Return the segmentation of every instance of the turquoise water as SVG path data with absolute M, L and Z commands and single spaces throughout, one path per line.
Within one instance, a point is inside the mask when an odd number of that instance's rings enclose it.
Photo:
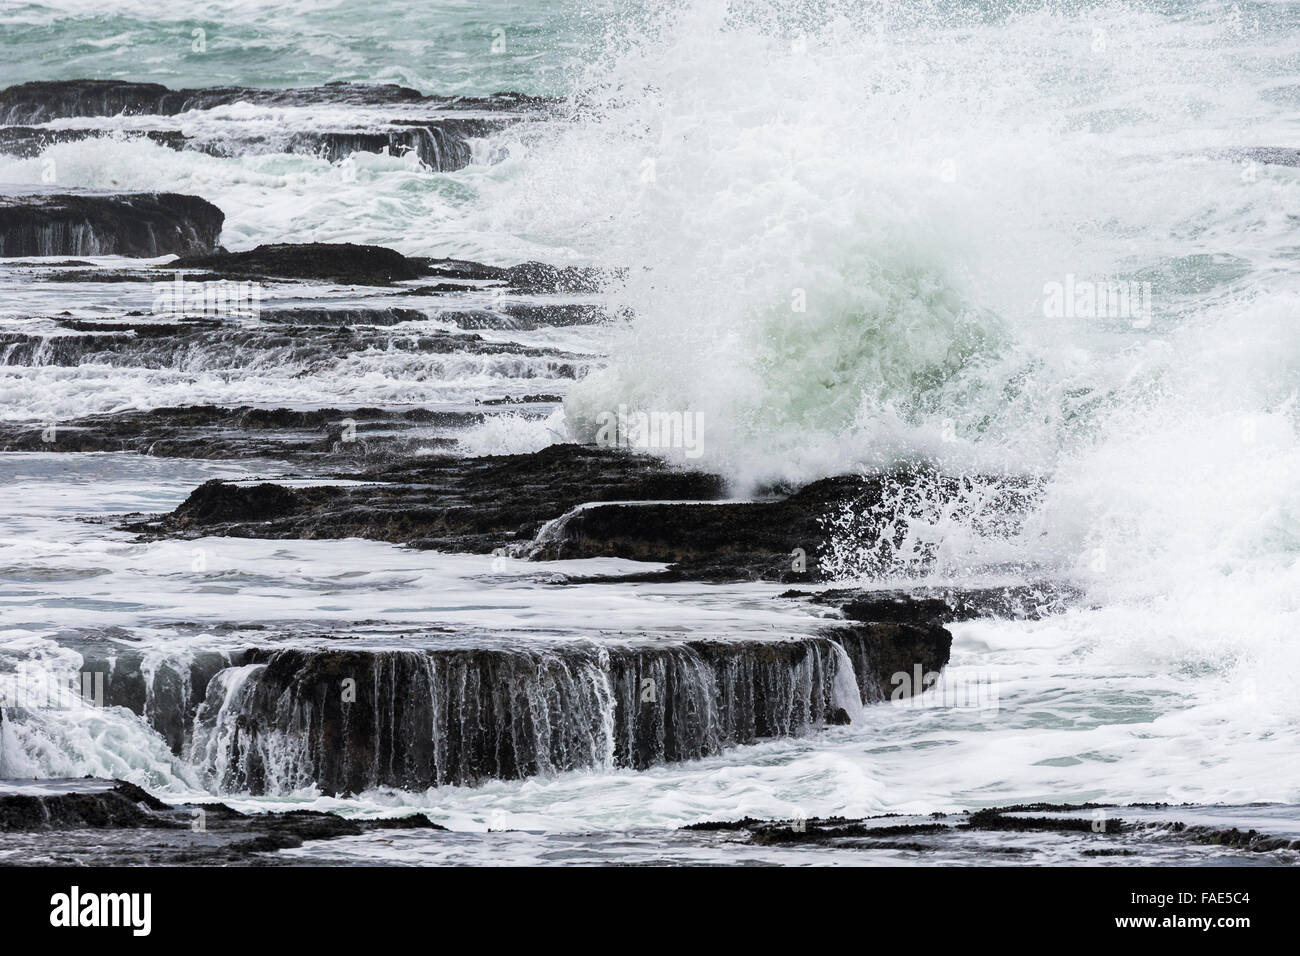
M 567 93 L 571 71 L 590 54 L 592 42 L 612 4 L 558 0 L 454 0 L 448 2 L 421 0 L 291 0 L 283 3 L 191 1 L 164 4 L 131 0 L 106 4 L 92 0 L 59 0 L 49 3 L 0 3 L 0 86 L 33 80 L 91 78 L 151 81 L 173 86 L 246 85 L 276 87 L 343 81 L 391 82 L 438 94 L 474 94 L 508 90 L 540 95 Z

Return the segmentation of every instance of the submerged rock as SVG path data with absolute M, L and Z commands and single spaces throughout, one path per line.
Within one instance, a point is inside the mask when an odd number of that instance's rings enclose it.
M 0 257 L 117 255 L 147 258 L 171 254 L 186 255 L 205 255 L 217 246 L 225 216 L 216 206 L 199 197 L 170 193 L 136 193 L 60 192 L 33 189 L 0 191 Z

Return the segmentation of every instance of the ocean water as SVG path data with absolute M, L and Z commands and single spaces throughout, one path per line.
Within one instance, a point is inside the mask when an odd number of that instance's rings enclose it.
M 1289 2 L 944 2 L 396 3 L 209 4 L 184 1 L 168 8 L 70 3 L 0 5 L 0 83 L 85 76 L 203 85 L 289 86 L 340 80 L 405 83 L 427 93 L 523 92 L 560 98 L 559 114 L 479 140 L 471 167 L 433 174 L 407 157 L 357 154 L 353 173 L 318 157 L 272 153 L 224 158 L 125 140 L 66 142 L 28 160 L 0 155 L 0 183 L 37 183 L 52 161 L 61 185 L 196 192 L 223 208 L 229 249 L 276 241 L 356 241 L 506 264 L 528 259 L 626 269 L 598 298 L 633 318 L 610 329 L 509 335 L 581 356 L 578 374 L 385 351 L 310 367 L 140 369 L 97 365 L 0 368 L 0 418 L 22 421 L 193 401 L 274 404 L 458 402 L 530 386 L 565 396 L 560 415 L 493 420 L 462 440 L 472 453 L 532 449 L 570 436 L 591 439 L 605 410 L 695 411 L 704 423 L 703 466 L 728 474 L 740 495 L 765 483 L 921 464 L 952 474 L 1034 476 L 1044 491 L 1015 529 L 992 533 L 957 509 L 903 495 L 877 513 L 830 515 L 836 577 L 865 587 L 1053 580 L 1081 589 L 1076 606 L 1042 620 L 957 623 L 948 683 L 997 687 L 996 707 L 877 705 L 849 726 L 644 771 L 584 772 L 419 793 L 379 790 L 343 800 L 312 793 L 222 797 L 237 807 L 310 806 L 374 815 L 417 809 L 456 829 L 627 830 L 721 818 L 952 810 L 1020 801 L 1300 802 L 1300 334 L 1300 167 L 1264 163 L 1234 150 L 1300 146 L 1300 5 Z M 581 634 L 593 612 L 633 625 L 726 632 L 813 627 L 812 613 L 762 586 L 546 587 L 547 564 L 511 563 L 504 582 L 485 560 L 355 542 L 205 542 L 223 561 L 201 582 L 185 572 L 191 543 L 143 543 L 81 517 L 172 508 L 203 478 L 258 468 L 125 457 L 3 454 L 2 643 L 12 661 L 60 657 L 49 640 L 66 628 L 111 626 L 156 645 L 243 620 L 533 625 Z M 0 751 L 13 774 L 109 773 L 194 796 L 197 780 L 131 715 L 109 712 L 96 727 L 38 726 Z M 130 289 L 30 285 L 3 279 L 0 318 L 18 328 L 64 308 L 121 313 Z M 175 118 L 189 132 L 319 120 L 311 109 L 239 106 Z M 900 545 L 882 560 L 860 534 L 864 525 L 896 531 Z M 1085 292 L 1114 286 L 1128 299 L 1100 305 Z M 347 579 L 346 597 L 322 610 L 319 597 Z M 250 601 L 235 621 L 223 587 Z M 967 503 L 978 509 L 988 483 L 974 480 Z M 207 52 L 192 51 L 192 29 L 206 29 Z

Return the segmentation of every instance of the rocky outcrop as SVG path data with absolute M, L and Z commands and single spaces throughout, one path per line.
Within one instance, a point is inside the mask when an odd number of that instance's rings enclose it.
M 489 284 L 515 294 L 584 294 L 599 291 L 604 274 L 594 269 L 552 266 L 531 261 L 507 268 L 464 261 L 408 257 L 385 247 L 346 243 L 266 244 L 249 251 L 233 253 L 222 250 L 211 254 L 185 257 L 166 264 L 160 269 L 201 270 L 211 278 L 291 278 L 380 285 L 429 277 L 454 278 Z M 438 294 L 483 287 L 475 284 L 458 285 L 403 289 L 406 295 Z
M 466 260 L 436 259 L 425 259 L 426 274 L 453 281 L 492 281 L 503 284 L 513 292 L 528 294 L 549 294 L 560 293 L 579 294 L 598 292 L 602 286 L 603 274 L 600 270 L 576 267 L 562 267 L 531 261 L 508 267 L 493 266 Z
M 592 446 L 555 445 L 534 454 L 475 459 L 447 459 L 364 473 L 368 487 L 285 488 L 270 482 L 248 487 L 212 481 L 197 489 L 176 511 L 159 519 L 133 522 L 127 527 L 148 534 L 215 534 L 250 537 L 363 537 L 442 550 L 482 552 L 506 547 L 514 554 L 540 560 L 610 557 L 669 564 L 669 570 L 636 574 L 635 579 L 823 581 L 830 535 L 825 518 L 848 507 L 867 513 L 886 508 L 889 489 L 912 478 L 908 475 L 844 476 L 820 480 L 783 496 L 743 502 L 723 501 L 726 484 L 720 477 L 677 469 L 654 457 Z M 1034 486 L 1024 479 L 988 479 L 983 482 L 993 489 L 1001 482 L 1009 508 L 1022 506 Z M 924 480 L 934 494 L 960 498 L 970 479 L 929 475 Z
M 38 156 L 53 145 L 113 135 L 128 139 L 144 139 L 177 150 L 184 148 L 186 139 L 180 131 L 139 130 L 112 131 L 95 128 L 50 128 L 15 126 L 0 126 L 0 154 L 29 158 Z
M 682 828 L 693 833 L 728 833 L 733 845 L 807 847 L 860 852 L 866 861 L 874 853 L 903 854 L 923 861 L 961 858 L 989 863 L 999 855 L 1012 857 L 1004 862 L 1030 861 L 1042 853 L 1058 866 L 1064 858 L 1075 857 L 1079 863 L 1098 857 L 1139 855 L 1152 859 L 1180 854 L 1193 847 L 1213 846 L 1249 853 L 1268 853 L 1300 850 L 1300 840 L 1270 836 L 1257 830 L 1186 823 L 1182 816 L 1197 816 L 1198 807 L 1128 807 L 1103 804 L 1057 804 L 1037 803 L 987 808 L 972 812 L 918 816 L 889 815 L 861 818 L 832 817 L 788 820 L 739 819 L 702 822 Z M 1004 834 L 1034 834 L 1034 840 L 1013 844 Z M 1204 863 L 1204 854 L 1196 854 L 1197 861 Z M 1128 818 L 1136 808 L 1139 819 Z M 1215 807 L 1219 814 L 1231 808 Z
M 274 136 L 245 129 L 232 121 L 223 135 L 200 138 L 189 136 L 180 130 L 139 130 L 101 126 L 85 127 L 56 127 L 0 126 L 0 154 L 32 158 L 54 145 L 96 139 L 143 139 L 176 150 L 193 150 L 217 156 L 230 157 L 279 153 L 312 155 L 336 164 L 355 153 L 385 153 L 397 156 L 414 154 L 424 165 L 437 172 L 449 172 L 469 166 L 473 158 L 472 141 L 506 125 L 506 121 L 477 119 L 447 119 L 427 122 L 394 122 L 377 127 L 350 129 L 288 129 Z
M 528 554 L 536 559 L 563 559 L 608 556 L 672 564 L 678 576 L 711 579 L 757 578 L 773 580 L 815 580 L 817 564 L 826 543 L 824 516 L 847 501 L 871 493 L 870 483 L 852 476 L 817 481 L 788 496 L 768 501 L 700 504 L 665 503 L 587 504 L 560 517 L 541 532 Z
M 713 504 L 595 503 L 576 508 L 542 530 L 528 553 L 535 558 L 556 559 L 610 556 L 672 564 L 671 574 L 680 579 L 810 581 L 823 580 L 831 532 L 826 519 L 849 509 L 865 515 L 876 513 L 891 514 L 889 491 L 899 485 L 924 485 L 937 502 L 950 502 L 956 509 L 971 479 L 929 474 L 891 473 L 867 476 L 839 476 L 816 481 L 785 495 L 765 500 Z M 1008 521 L 1032 491 L 1033 484 L 1018 477 L 979 479 L 998 499 L 998 513 Z M 898 521 L 892 533 L 902 534 L 903 521 Z
M 1013 619 L 1037 619 L 1066 610 L 1082 598 L 1080 590 L 1064 584 L 1044 581 L 1037 583 L 971 588 L 925 586 L 908 589 L 846 589 L 834 588 L 815 592 L 794 590 L 784 593 L 784 597 L 804 599 L 816 604 L 838 608 L 846 618 L 859 621 L 903 623 L 917 625 L 962 621 L 985 617 Z
M 590 359 L 561 351 L 488 341 L 478 334 L 437 330 L 399 331 L 344 322 L 345 314 L 335 324 L 313 325 L 297 321 L 264 323 L 254 319 L 194 319 L 167 321 L 105 323 L 62 321 L 59 334 L 0 332 L 0 366 L 70 366 L 92 364 L 134 368 L 168 368 L 183 371 L 274 367 L 310 372 L 367 349 L 427 356 L 488 357 L 541 361 L 548 378 L 575 379 L 588 370 Z
M 719 476 L 675 469 L 657 458 L 586 446 L 554 445 L 534 454 L 425 460 L 350 476 L 366 479 L 368 485 L 291 488 L 271 483 L 244 485 L 215 480 L 199 486 L 177 510 L 159 518 L 130 522 L 130 529 L 149 534 L 217 534 L 240 537 L 289 538 L 363 537 L 429 548 L 483 553 L 513 544 L 527 545 L 543 524 L 584 502 L 606 500 L 707 500 L 723 497 L 725 484 Z
M 311 87 L 280 89 L 225 87 L 174 90 L 160 84 L 113 80 L 32 81 L 0 90 L 0 123 L 7 125 L 31 125 L 61 118 L 127 115 L 174 115 L 192 110 L 204 110 L 240 102 L 269 106 L 355 105 L 360 106 L 426 105 L 430 107 L 502 111 L 537 110 L 550 106 L 554 101 L 513 93 L 474 97 L 428 96 L 415 90 L 393 84 L 364 84 L 340 82 Z
M 0 192 L 0 257 L 117 255 L 148 258 L 171 254 L 203 255 L 216 248 L 225 216 L 216 206 L 200 198 L 172 193 L 135 193 L 57 192 L 36 189 Z
M 215 275 L 232 278 L 271 277 L 326 280 L 345 283 L 382 285 L 417 278 L 424 274 L 419 262 L 385 247 L 347 243 L 310 243 L 306 244 L 264 244 L 244 253 L 221 251 L 179 258 L 166 265 L 166 269 L 205 270 Z
M 861 706 L 896 697 L 897 675 L 939 671 L 948 660 L 952 636 L 939 625 L 857 624 L 830 627 L 801 637 L 737 636 L 692 639 L 652 632 L 611 634 L 598 640 L 556 641 L 543 635 L 443 634 L 431 643 L 412 634 L 413 647 L 365 650 L 318 646 L 188 651 L 174 656 L 106 643 L 68 641 L 83 657 L 83 683 L 102 690 L 102 705 L 129 708 L 159 733 L 214 793 L 288 793 L 308 786 L 338 795 L 386 785 L 411 790 L 588 769 L 636 768 L 699 758 L 760 739 L 800 735 L 853 720 Z
M 381 128 L 288 130 L 277 136 L 244 133 L 237 128 L 222 136 L 200 141 L 187 140 L 185 146 L 213 155 L 234 157 L 267 153 L 309 154 L 336 164 L 355 153 L 386 153 L 397 156 L 412 153 L 426 166 L 436 172 L 450 172 L 470 165 L 473 155 L 471 140 L 485 136 L 504 125 L 501 121 L 474 119 L 446 119 L 433 122 L 395 122 Z
M 0 451 L 85 452 L 133 452 L 157 456 L 208 459 L 269 459 L 332 468 L 371 466 L 437 450 L 451 451 L 457 442 L 453 437 L 428 433 L 430 428 L 447 429 L 461 428 L 481 422 L 486 412 L 474 410 L 383 409 L 373 407 L 298 409 L 202 405 L 169 407 L 89 416 L 58 423 L 54 428 L 34 423 L 0 423 Z M 549 406 L 539 405 L 542 414 Z
M 28 782 L 0 780 L 0 832 L 6 833 L 6 863 L 27 849 L 33 859 L 76 860 L 79 864 L 144 865 L 183 865 L 274 864 L 273 852 L 302 846 L 305 841 L 324 840 L 388 830 L 444 830 L 420 814 L 385 820 L 355 820 L 315 811 L 244 814 L 218 803 L 195 805 L 165 803 L 136 785 L 122 781 L 85 778 Z M 95 840 L 85 840 L 86 831 L 95 831 Z

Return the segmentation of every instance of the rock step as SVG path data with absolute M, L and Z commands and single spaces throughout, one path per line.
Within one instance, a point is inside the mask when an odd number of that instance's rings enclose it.
M 249 486 L 214 479 L 197 488 L 181 506 L 168 515 L 127 522 L 128 529 L 151 535 L 218 535 L 267 538 L 327 538 L 360 537 L 454 551 L 485 553 L 507 545 L 529 543 L 544 523 L 589 500 L 710 500 L 725 497 L 725 481 L 716 475 L 679 470 L 657 458 L 590 446 L 554 445 L 532 454 L 420 460 L 393 467 L 371 469 L 347 476 L 373 482 L 364 488 L 335 486 L 294 488 L 267 482 Z
M 171 193 L 136 193 L 58 192 L 32 188 L 19 190 L 8 187 L 0 195 L 0 257 L 53 256 L 92 256 L 115 255 L 148 258 L 172 254 L 193 255 L 209 253 L 217 246 L 225 216 L 215 205 L 197 197 Z
M 375 467 L 435 450 L 454 449 L 457 431 L 482 422 L 491 411 L 473 406 L 438 408 L 331 408 L 307 410 L 245 406 L 232 407 L 206 405 L 170 407 L 89 416 L 57 423 L 51 433 L 48 423 L 0 423 L 0 451 L 75 452 L 131 452 L 156 456 L 207 459 L 269 459 L 325 469 L 355 468 L 359 464 Z M 525 403 L 518 414 L 545 416 L 554 406 L 549 403 Z M 554 402 L 557 396 L 541 396 Z
M 678 580 L 761 580 L 805 582 L 824 580 L 829 534 L 826 518 L 846 509 L 891 518 L 892 535 L 903 535 L 907 515 L 895 515 L 889 492 L 900 485 L 925 487 L 936 503 L 957 514 L 970 509 L 963 499 L 972 478 L 908 472 L 826 478 L 787 494 L 763 500 L 723 501 L 725 484 L 719 477 L 677 470 L 653 457 L 591 446 L 557 445 L 531 455 L 444 461 L 365 473 L 382 484 L 365 488 L 345 487 L 287 488 L 270 481 L 252 487 L 210 480 L 170 515 L 126 525 L 142 533 L 275 538 L 363 537 L 442 550 L 481 552 L 501 548 L 537 560 L 612 557 L 671 564 L 668 576 Z M 981 500 L 978 518 L 1006 529 L 1037 488 L 1030 479 L 987 477 L 979 480 L 993 494 Z M 597 480 L 588 471 L 597 461 L 603 474 Z M 528 475 L 524 488 L 515 484 L 519 471 Z
M 76 142 L 112 135 L 132 139 L 147 139 L 160 145 L 179 150 L 185 147 L 186 138 L 180 131 L 136 130 L 125 130 L 117 131 L 95 128 L 51 128 L 20 126 L 0 126 L 0 154 L 28 158 L 36 157 L 52 146 L 63 143 Z
M 56 128 L 21 126 L 0 127 L 0 153 L 30 158 L 57 144 L 107 138 L 144 139 L 175 150 L 191 150 L 226 158 L 281 153 L 315 156 L 334 164 L 356 153 L 386 153 L 397 156 L 413 152 L 424 165 L 435 172 L 450 172 L 469 166 L 473 158 L 472 141 L 510 124 L 507 120 L 459 118 L 434 121 L 395 121 L 385 126 L 349 129 L 286 129 L 273 135 L 251 130 L 233 122 L 220 135 L 190 136 L 179 130 L 141 130 L 106 127 L 62 127 Z
M 510 342 L 490 342 L 473 333 L 434 330 L 400 331 L 376 327 L 339 325 L 323 327 L 233 318 L 207 321 L 119 323 L 60 322 L 66 331 L 41 334 L 0 330 L 0 365 L 16 367 L 96 365 L 188 371 L 275 367 L 307 373 L 335 365 L 341 358 L 369 351 L 418 353 L 430 357 L 430 374 L 438 374 L 434 356 L 447 356 L 462 362 L 481 356 L 482 373 L 508 378 L 578 379 L 588 372 L 593 359 L 554 349 L 530 347 Z
M 65 118 L 128 115 L 175 115 L 193 110 L 206 110 L 239 102 L 268 106 L 352 105 L 359 106 L 417 105 L 447 109 L 517 112 L 546 110 L 556 105 L 554 100 L 509 92 L 473 97 L 425 95 L 413 89 L 390 84 L 331 83 L 313 87 L 279 89 L 228 87 L 173 90 L 160 84 L 112 80 L 77 80 L 27 82 L 0 90 L 0 125 L 32 125 Z
M 1065 610 L 1083 599 L 1082 591 L 1072 586 L 1053 581 L 1041 581 L 1027 584 L 977 587 L 921 587 L 904 590 L 894 589 L 831 589 L 815 592 L 794 590 L 784 593 L 782 597 L 806 599 L 812 603 L 838 608 L 850 620 L 881 622 L 886 621 L 916 624 L 957 622 L 983 617 L 998 617 L 1007 619 L 1036 620 Z
M 488 282 L 509 292 L 525 294 L 585 294 L 599 291 L 602 278 L 599 270 L 556 266 L 530 261 L 507 268 L 455 260 L 408 257 L 385 247 L 347 243 L 263 244 L 251 250 L 240 252 L 216 251 L 208 254 L 185 256 L 161 266 L 157 270 L 202 270 L 207 279 L 289 278 L 380 285 L 430 277 L 453 278 L 471 282 L 450 288 L 444 285 L 436 288 L 414 287 L 402 291 L 409 295 L 434 294 L 483 287 L 477 283 Z
M 1235 859 L 1232 850 L 1256 854 L 1300 849 L 1300 840 L 1199 821 L 1221 817 L 1254 821 L 1253 807 L 1144 806 L 1130 807 L 1101 804 L 1032 804 L 985 808 L 974 812 L 920 816 L 889 815 L 863 818 L 830 817 L 795 820 L 761 820 L 752 818 L 698 823 L 682 828 L 693 833 L 729 833 L 732 845 L 821 848 L 826 851 L 845 850 L 861 852 L 865 864 L 873 853 L 908 854 L 922 861 L 963 858 L 985 864 L 1009 853 L 1012 861 L 1024 864 L 1044 853 L 1058 866 L 1063 858 L 1081 865 L 1103 857 L 1143 855 L 1150 861 L 1155 853 L 1169 852 L 1175 864 L 1187 848 L 1214 847 L 1226 863 Z M 1007 833 L 1034 833 L 1033 843 L 1007 844 Z M 1236 856 L 1236 863 L 1252 862 Z
M 884 623 L 827 628 L 820 635 L 783 639 L 694 639 L 612 634 L 608 642 L 527 642 L 511 648 L 435 647 L 396 650 L 270 649 L 199 653 L 145 667 L 139 651 L 85 647 L 83 672 L 105 672 L 105 703 L 141 714 L 200 773 L 214 792 L 285 793 L 311 785 L 336 795 L 385 785 L 413 790 L 583 769 L 645 768 L 661 763 L 696 759 L 763 738 L 797 735 L 849 721 L 860 705 L 886 701 L 894 689 L 894 674 L 940 670 L 948 659 L 952 637 L 943 627 Z
M 264 863 L 268 852 L 299 847 L 307 840 L 325 840 L 385 830 L 445 830 L 421 814 L 382 820 L 355 820 L 313 810 L 243 814 L 217 802 L 197 805 L 166 804 L 135 784 L 114 780 L 79 778 L 36 781 L 0 780 L 0 831 L 7 835 L 7 849 L 21 861 L 28 851 L 32 860 L 75 859 L 81 864 L 104 863 L 115 865 L 209 865 Z M 96 830 L 96 839 L 85 841 L 86 830 Z M 66 832 L 66 846 L 59 838 Z

